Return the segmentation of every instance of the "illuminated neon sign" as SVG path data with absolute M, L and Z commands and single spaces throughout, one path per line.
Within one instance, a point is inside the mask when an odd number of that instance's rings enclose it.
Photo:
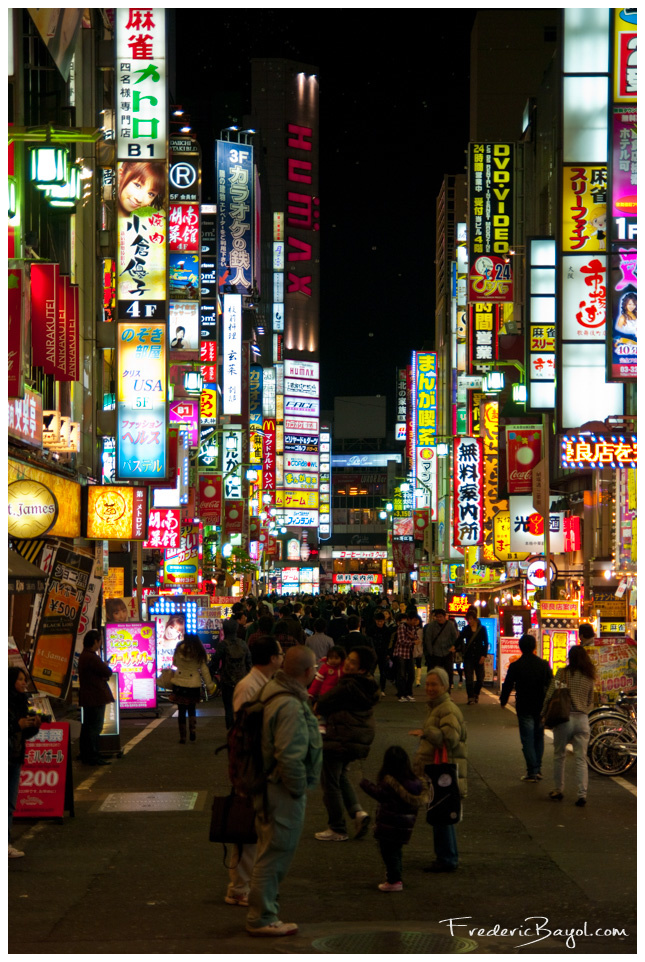
M 608 467 L 617 468 L 622 467 L 637 468 L 637 440 L 636 436 L 625 437 L 621 436 L 589 435 L 568 435 L 561 438 L 561 463 L 563 467 L 573 469 L 596 467 Z

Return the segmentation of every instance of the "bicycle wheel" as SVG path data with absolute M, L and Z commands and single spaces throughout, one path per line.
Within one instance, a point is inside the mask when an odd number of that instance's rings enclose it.
M 625 729 L 602 730 L 589 744 L 588 759 L 589 765 L 599 774 L 611 776 L 625 773 L 631 769 L 636 761 L 636 757 L 629 754 L 624 745 L 629 744 L 636 748 L 636 739 L 630 731 Z
M 629 720 L 626 715 L 618 711 L 607 710 L 589 714 L 590 736 L 590 740 L 603 731 L 617 728 L 621 728 L 626 725 Z

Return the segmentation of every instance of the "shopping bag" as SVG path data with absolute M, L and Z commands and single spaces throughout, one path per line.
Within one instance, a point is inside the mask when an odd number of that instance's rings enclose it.
M 555 683 L 556 688 L 549 702 L 545 715 L 545 728 L 552 729 L 559 725 L 569 721 L 571 709 L 571 697 L 569 687 L 557 679 Z
M 210 842 L 233 843 L 240 845 L 256 843 L 257 839 L 255 828 L 255 812 L 252 798 L 240 796 L 232 792 L 225 797 L 215 796 L 213 801 L 209 836 Z
M 431 825 L 449 825 L 458 823 L 461 818 L 461 798 L 459 789 L 457 765 L 449 762 L 445 743 L 441 752 L 436 748 L 434 763 L 425 766 L 425 772 L 429 785 L 429 797 L 426 813 L 426 822 Z

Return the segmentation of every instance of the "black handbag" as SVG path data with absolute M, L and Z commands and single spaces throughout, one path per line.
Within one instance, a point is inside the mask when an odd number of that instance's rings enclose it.
M 255 828 L 255 812 L 252 798 L 243 797 L 232 792 L 225 797 L 215 796 L 213 801 L 209 837 L 210 842 L 229 843 L 241 845 L 257 843 L 257 834 Z
M 442 753 L 436 748 L 434 764 L 425 765 L 425 772 L 429 785 L 429 797 L 426 813 L 426 822 L 431 825 L 450 825 L 458 823 L 461 819 L 461 798 L 458 781 L 458 775 L 457 764 L 447 762 L 447 751 L 444 743 Z
M 569 721 L 571 709 L 571 697 L 569 687 L 562 682 L 555 680 L 556 687 L 547 707 L 545 715 L 545 720 L 544 724 L 547 729 L 552 729 L 565 722 Z

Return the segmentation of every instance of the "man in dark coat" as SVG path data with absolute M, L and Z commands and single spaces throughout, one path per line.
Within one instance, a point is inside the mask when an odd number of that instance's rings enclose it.
M 106 704 L 115 701 L 106 681 L 113 675 L 110 668 L 98 655 L 101 645 L 99 630 L 90 630 L 85 635 L 83 641 L 83 650 L 79 657 L 78 665 L 79 687 L 79 704 L 83 710 L 83 719 L 79 742 L 80 757 L 83 763 L 89 765 L 106 765 L 111 764 L 99 755 L 99 737 L 103 728 Z
M 500 693 L 500 705 L 504 708 L 514 687 L 516 694 L 516 710 L 523 753 L 527 767 L 527 773 L 521 778 L 526 781 L 535 782 L 542 779 L 541 766 L 544 748 L 544 727 L 540 718 L 545 694 L 553 676 L 551 668 L 547 662 L 536 655 L 536 640 L 532 635 L 526 634 L 519 639 L 519 646 L 522 653 L 521 657 L 510 664 Z
M 324 720 L 327 728 L 323 736 L 323 766 L 322 777 L 323 799 L 328 815 L 328 829 L 315 835 L 319 841 L 343 841 L 348 839 L 343 809 L 343 805 L 354 822 L 355 838 L 362 838 L 368 829 L 369 815 L 361 808 L 346 770 L 352 760 L 367 757 L 375 734 L 374 707 L 379 701 L 378 686 L 372 675 L 376 660 L 374 650 L 365 646 L 358 646 L 349 651 L 343 666 L 343 676 L 335 686 L 318 700 L 317 710 Z

